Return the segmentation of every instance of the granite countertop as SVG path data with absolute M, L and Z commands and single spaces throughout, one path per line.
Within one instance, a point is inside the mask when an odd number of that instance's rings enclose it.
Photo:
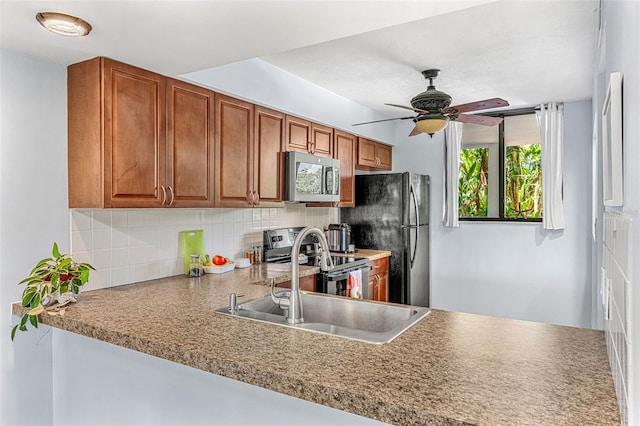
M 179 276 L 81 293 L 79 302 L 68 308 L 62 317 L 42 316 L 42 323 L 296 397 L 393 424 L 484 425 L 620 425 L 618 407 L 607 357 L 603 332 L 432 309 L 431 314 L 387 345 L 375 345 L 274 325 L 245 320 L 215 313 L 214 309 L 227 305 L 229 292 L 245 293 L 245 300 L 267 294 L 272 279 L 275 283 L 289 280 L 288 265 L 262 264 L 224 274 L 192 278 Z M 301 276 L 317 273 L 317 268 L 301 267 Z M 14 313 L 20 315 L 23 311 L 19 304 L 14 304 Z
M 371 261 L 381 259 L 386 257 L 390 257 L 392 255 L 391 251 L 381 250 L 377 250 L 363 249 L 357 248 L 354 253 L 333 253 L 331 254 L 352 257 L 363 257 L 367 258 Z

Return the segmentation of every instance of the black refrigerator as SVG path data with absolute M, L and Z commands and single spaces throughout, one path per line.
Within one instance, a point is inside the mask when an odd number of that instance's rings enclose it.
M 430 307 L 429 236 L 429 176 L 405 172 L 400 173 L 360 175 L 355 176 L 355 208 L 340 208 L 340 221 L 351 225 L 353 242 L 356 248 L 383 250 L 389 250 L 392 254 L 389 260 L 389 301 L 399 303 Z

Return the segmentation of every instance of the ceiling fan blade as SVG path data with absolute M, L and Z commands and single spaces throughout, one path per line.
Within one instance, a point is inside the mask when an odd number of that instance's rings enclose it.
M 500 123 L 503 119 L 499 117 L 492 117 L 480 115 L 460 114 L 456 118 L 451 120 L 465 123 L 472 124 L 487 126 L 494 126 Z
M 457 105 L 449 107 L 448 110 L 452 109 L 460 113 L 485 109 L 496 108 L 498 107 L 509 106 L 508 101 L 500 98 L 493 98 L 484 100 L 478 101 L 465 104 Z
M 406 106 L 396 104 L 386 103 L 384 104 L 386 105 L 401 108 L 414 111 L 421 114 L 427 114 L 430 112 L 425 110 L 424 110 Z
M 421 133 L 421 131 L 416 127 L 414 127 L 414 128 L 408 136 L 410 137 L 415 136 Z
M 372 121 L 359 123 L 353 124 L 353 126 L 382 122 L 388 121 L 399 120 L 411 119 L 415 118 L 414 116 L 410 116 L 408 117 L 404 117 L 385 119 Z

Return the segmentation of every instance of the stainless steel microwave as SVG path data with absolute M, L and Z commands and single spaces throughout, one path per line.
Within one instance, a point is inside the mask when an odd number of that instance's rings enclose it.
M 326 157 L 317 156 L 299 152 L 286 152 L 285 156 L 286 172 L 286 201 L 293 202 L 339 202 L 340 198 L 340 164 L 339 160 Z

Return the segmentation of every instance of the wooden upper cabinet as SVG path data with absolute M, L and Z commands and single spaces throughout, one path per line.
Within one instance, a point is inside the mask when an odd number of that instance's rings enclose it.
M 160 207 L 163 200 L 162 186 L 165 176 L 165 78 L 157 74 L 101 57 L 68 66 L 68 107 L 69 207 Z
M 339 207 L 355 207 L 355 164 L 356 146 L 357 140 L 356 136 L 343 132 L 339 130 L 335 130 L 334 153 L 335 158 L 340 160 L 340 198 Z
M 312 137 L 311 142 L 312 150 L 311 154 L 322 156 L 333 157 L 334 141 L 334 129 L 330 127 L 325 126 L 314 123 L 312 123 Z
M 285 120 L 285 151 L 293 151 L 304 152 L 316 155 L 329 157 L 333 157 L 333 128 L 314 123 L 294 116 L 286 115 Z
M 310 152 L 311 148 L 311 122 L 294 116 L 286 115 L 285 118 L 285 151 Z
M 388 145 L 378 143 L 377 147 L 378 169 L 385 170 L 392 170 L 392 147 Z
M 188 83 L 172 79 L 167 79 L 167 142 L 166 146 L 167 154 L 167 185 L 165 189 L 168 198 L 165 204 L 176 207 L 214 207 L 214 92 Z
M 170 206 L 181 207 L 213 206 L 212 177 L 213 133 L 213 92 L 185 83 L 169 79 L 162 75 L 101 57 L 68 66 L 68 104 L 69 208 L 138 208 Z
M 281 153 L 284 136 L 284 114 L 224 95 L 216 94 L 216 130 L 215 145 L 216 171 L 216 207 L 250 207 L 261 206 L 266 207 L 283 205 L 284 164 Z
M 256 199 L 253 205 L 265 207 L 281 206 L 284 198 L 284 158 L 282 154 L 285 134 L 285 114 L 259 106 L 255 106 L 255 125 L 253 155 L 253 164 L 254 173 L 253 188 L 256 193 Z
M 357 144 L 357 157 L 356 168 L 367 170 L 391 170 L 392 166 L 392 150 L 391 146 L 387 145 L 364 138 L 360 137 L 359 136 Z
M 216 93 L 215 122 L 215 156 L 216 168 L 215 193 L 216 207 L 250 207 L 254 204 L 255 196 L 253 189 L 253 167 L 252 156 L 254 140 L 254 105 L 244 101 Z

